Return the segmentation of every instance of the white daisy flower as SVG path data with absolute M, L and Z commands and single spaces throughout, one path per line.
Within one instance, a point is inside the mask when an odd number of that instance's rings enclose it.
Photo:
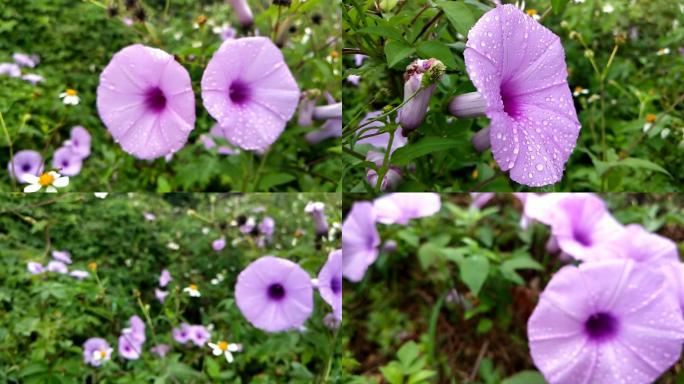
M 589 90 L 582 87 L 580 86 L 576 86 L 573 92 L 573 96 L 576 97 L 580 96 L 581 95 L 585 95 L 589 93 Z
M 105 349 L 93 351 L 92 356 L 92 360 L 95 361 L 99 362 L 109 360 L 113 351 L 112 347 L 107 349 Z
M 233 352 L 239 352 L 243 349 L 241 344 L 229 343 L 225 341 L 220 341 L 216 344 L 212 343 L 208 343 L 208 345 L 212 350 L 213 355 L 217 356 L 224 355 L 228 363 L 232 363 L 234 361 Z
M 51 193 L 56 193 L 58 188 L 65 188 L 69 183 L 69 177 L 60 175 L 60 174 L 54 171 L 44 172 L 40 177 L 26 173 L 23 177 L 25 182 L 30 183 L 24 189 L 24 193 L 31 193 L 39 191 L 42 187 L 46 187 L 46 192 Z
M 614 8 L 612 4 L 608 3 L 603 6 L 602 11 L 605 13 L 612 13 L 614 10 Z
M 67 90 L 59 95 L 59 97 L 63 99 L 63 103 L 66 105 L 78 105 L 80 101 L 80 99 L 76 90 L 72 89 L 67 89 Z
M 670 49 L 666 47 L 667 48 L 662 48 L 657 51 L 656 55 L 659 56 L 668 55 L 670 53 Z
M 171 249 L 172 250 L 179 250 L 180 246 L 176 243 L 172 241 L 168 243 L 167 244 L 167 248 Z
M 108 193 L 109 192 L 94 192 L 94 196 L 100 199 L 105 199 L 107 197 Z
M 189 286 L 185 287 L 182 291 L 187 293 L 192 297 L 200 297 L 201 295 L 196 284 L 189 284 Z

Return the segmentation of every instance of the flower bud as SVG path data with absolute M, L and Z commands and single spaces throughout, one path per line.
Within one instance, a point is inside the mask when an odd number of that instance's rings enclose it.
M 401 169 L 395 166 L 390 166 L 382 180 L 380 187 L 381 191 L 387 191 L 395 189 L 400 184 L 403 179 Z M 374 162 L 379 167 L 383 165 L 384 153 L 373 151 L 369 151 L 366 156 L 366 160 Z M 371 186 L 376 187 L 378 180 L 378 173 L 373 169 L 369 169 L 367 172 L 366 179 Z
M 459 95 L 453 98 L 449 105 L 449 110 L 452 115 L 463 118 L 484 116 L 486 109 L 486 99 L 478 92 L 471 92 L 465 94 Z
M 408 66 L 404 75 L 404 106 L 399 110 L 398 117 L 398 122 L 404 129 L 406 133 L 418 127 L 424 118 L 427 111 L 430 98 L 436 86 L 436 84 L 443 75 L 446 69 L 443 63 L 436 59 L 420 60 L 415 61 Z
M 243 28 L 250 28 L 253 23 L 253 17 L 252 12 L 246 0 L 227 0 L 233 7 L 240 23 Z

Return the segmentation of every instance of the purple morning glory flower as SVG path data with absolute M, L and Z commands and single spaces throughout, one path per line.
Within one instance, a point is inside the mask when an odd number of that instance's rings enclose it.
M 247 0 L 227 0 L 232 6 L 235 12 L 239 22 L 243 28 L 250 28 L 253 23 L 253 16 Z
M 293 115 L 297 107 L 300 95 L 299 88 L 284 60 L 282 53 L 267 37 L 247 37 L 223 41 L 221 46 L 208 63 L 201 82 L 203 102 L 209 114 L 219 122 L 222 135 L 232 144 L 247 150 L 263 151 L 273 144 L 283 131 L 287 122 Z
M 482 209 L 495 195 L 495 193 L 470 193 L 471 199 L 472 199 L 471 206 L 474 207 L 478 209 Z
M 225 237 L 222 236 L 221 238 L 217 239 L 212 242 L 212 247 L 216 252 L 220 251 L 225 248 L 226 242 Z
M 355 86 L 358 86 L 362 77 L 359 75 L 350 74 L 352 75 L 348 75 L 346 79 L 348 83 L 349 83 Z
M 310 275 L 298 265 L 288 260 L 271 256 L 264 256 L 251 263 L 239 274 L 235 288 L 235 296 L 237 305 L 242 313 L 249 322 L 256 327 L 267 332 L 277 332 L 300 328 L 310 316 L 313 310 L 313 290 Z
M 82 166 L 82 157 L 74 152 L 68 147 L 61 147 L 55 151 L 53 156 L 52 165 L 53 169 L 58 170 L 60 174 L 68 176 L 74 176 L 80 173 Z
M 40 75 L 32 73 L 28 73 L 26 74 L 21 76 L 22 80 L 24 80 L 34 85 L 35 85 L 40 82 L 44 82 L 44 77 Z
M 684 321 L 675 295 L 668 291 L 663 274 L 656 269 L 639 266 L 631 260 L 608 260 L 584 263 L 579 266 L 566 266 L 555 274 L 541 295 L 540 300 L 528 322 L 528 337 L 531 354 L 535 364 L 550 383 L 566 384 L 587 383 L 651 383 L 679 359 L 684 339 Z
M 643 226 L 636 224 L 630 224 L 625 227 L 621 234 L 616 240 L 616 244 L 621 248 L 623 257 L 642 263 L 646 262 L 650 264 L 660 264 L 668 262 L 680 262 L 676 243 L 669 239 L 647 231 Z
M 311 216 L 314 222 L 316 234 L 320 236 L 327 235 L 329 230 L 327 221 L 324 212 L 325 204 L 321 202 L 312 202 L 314 201 L 308 203 L 305 207 L 305 213 Z
M 123 150 L 140 159 L 153 159 L 174 153 L 184 146 L 195 122 L 195 102 L 189 74 L 170 54 L 158 49 L 136 44 L 124 48 L 115 54 L 100 76 L 100 83 L 97 90 L 97 107 L 100 117 L 116 142 L 120 143 Z
M 62 262 L 66 264 L 71 264 L 72 262 L 71 256 L 70 252 L 66 251 L 62 251 L 54 250 L 51 253 L 51 255 L 54 259 Z
M 356 282 L 362 280 L 367 269 L 377 258 L 379 251 L 380 237 L 375 226 L 376 215 L 372 203 L 365 201 L 354 203 L 342 226 L 342 248 L 343 252 L 342 267 L 342 273 L 349 281 Z
M 328 103 L 328 106 L 316 107 L 313 111 L 313 117 L 318 120 L 326 120 L 324 124 L 317 130 L 307 133 L 305 137 L 310 144 L 315 144 L 329 138 L 341 137 L 342 133 L 342 103 L 336 103 L 333 97 L 327 92 L 324 93 Z
M 430 98 L 436 87 L 436 83 L 444 72 L 445 68 L 443 64 L 438 60 L 434 59 L 422 60 L 415 60 L 415 61 L 408 66 L 404 75 L 404 106 L 399 110 L 397 120 L 404 129 L 404 132 L 408 132 L 417 128 L 423 120 L 427 111 Z
M 190 333 L 191 327 L 190 325 L 186 323 L 182 323 L 179 327 L 173 329 L 172 332 L 172 336 L 177 343 L 183 344 L 187 343 L 190 339 Z
M 34 275 L 39 274 L 45 272 L 45 268 L 39 263 L 35 262 L 28 262 L 27 265 L 27 269 L 30 273 Z
M 256 225 L 256 220 L 252 217 L 248 217 L 250 218 L 247 218 L 245 223 L 239 227 L 239 231 L 244 234 L 248 234 L 251 233 Z
M 66 264 L 60 261 L 57 261 L 53 260 L 53 261 L 48 262 L 46 270 L 50 272 L 54 272 L 64 274 L 68 273 L 68 268 Z
M 362 136 L 367 136 L 378 132 L 380 128 L 384 128 L 385 124 L 381 121 L 374 121 L 368 124 L 367 122 L 381 115 L 383 111 L 374 111 L 369 113 L 361 120 L 360 124 L 364 129 L 369 128 L 378 127 L 378 129 L 370 129 L 364 132 Z M 381 134 L 363 138 L 357 141 L 357 145 L 365 144 L 369 144 L 379 149 L 386 150 L 390 138 L 389 133 L 386 132 Z M 395 132 L 390 151 L 392 153 L 397 149 L 406 145 L 407 139 L 402 128 L 398 128 Z
M 129 337 L 132 342 L 136 344 L 142 344 L 146 340 L 145 331 L 145 324 L 139 316 L 135 315 L 129 319 L 130 327 L 123 330 L 121 333 Z
M 275 221 L 272 217 L 268 216 L 264 217 L 259 225 L 259 232 L 266 236 L 266 237 L 270 237 L 273 235 L 275 228 Z
M 7 75 L 10 77 L 20 77 L 21 75 L 21 71 L 20 67 L 16 64 L 12 63 L 0 63 L 0 75 Z
M 162 287 L 166 287 L 172 279 L 172 277 L 168 269 L 163 269 L 160 275 L 159 280 L 159 286 Z
M 25 183 L 29 182 L 24 179 L 24 175 L 39 176 L 43 171 L 43 161 L 42 157 L 38 152 L 31 150 L 23 150 L 14 154 L 14 156 L 8 164 L 8 169 L 10 176 L 14 178 L 21 183 Z
M 88 277 L 89 275 L 89 273 L 85 271 L 81 270 L 71 270 L 73 271 L 69 272 L 69 275 L 79 280 L 82 280 Z
M 171 348 L 171 346 L 167 344 L 158 344 L 150 349 L 151 352 L 158 355 L 159 357 L 163 357 L 170 352 Z
M 333 313 L 336 319 L 341 321 L 342 317 L 342 250 L 335 250 L 329 253 L 327 261 L 319 273 L 317 278 L 318 282 L 318 288 L 321 296 L 333 309 Z
M 25 67 L 34 68 L 37 64 L 39 61 L 38 56 L 34 55 L 29 55 L 21 53 L 14 53 L 12 56 L 13 60 L 19 65 Z
M 111 359 L 111 355 L 113 350 L 105 339 L 99 338 L 90 338 L 83 344 L 83 355 L 85 363 L 95 367 L 99 367 L 102 363 Z
M 91 150 L 91 136 L 85 128 L 81 126 L 74 126 L 71 131 L 69 140 L 65 141 L 64 145 L 69 148 L 70 148 L 72 152 L 84 159 L 90 156 Z
M 199 347 L 203 347 L 207 342 L 210 338 L 210 333 L 204 326 L 200 325 L 192 325 L 189 330 L 189 338 L 195 345 Z
M 140 358 L 142 345 L 133 341 L 129 335 L 123 334 L 118 338 L 118 351 L 120 356 L 126 359 L 131 360 L 136 360 Z
M 303 91 L 300 96 L 300 101 L 298 107 L 297 113 L 298 117 L 298 125 L 307 127 L 313 125 L 313 116 L 316 105 L 318 91 Z
M 433 215 L 439 211 L 441 207 L 441 200 L 439 195 L 435 193 L 394 193 L 386 195 L 375 200 L 373 204 L 377 222 L 385 224 L 399 224 L 404 225 L 408 224 L 409 220 Z
M 355 54 L 354 57 L 355 66 L 358 67 L 360 67 L 363 63 L 364 60 L 368 58 L 368 56 L 367 55 L 359 54 Z
M 516 182 L 531 186 L 540 186 L 552 184 L 561 180 L 566 162 L 575 147 L 580 128 L 567 80 L 567 68 L 560 39 L 553 33 L 513 5 L 498 6 L 484 14 L 468 33 L 468 39 L 464 53 L 467 71 L 478 92 L 474 94 L 458 96 L 450 103 L 450 112 L 457 116 L 471 116 L 484 113 L 491 121 L 490 126 L 475 136 L 474 143 L 479 151 L 491 146 L 494 157 L 502 171 L 510 171 L 510 177 Z
M 168 291 L 164 291 L 157 288 L 155 290 L 155 297 L 161 302 L 159 303 L 164 303 L 166 297 L 169 293 Z
M 621 235 L 624 228 L 611 216 L 600 197 L 592 194 L 566 194 L 554 204 L 551 219 L 551 234 L 555 237 L 559 247 L 562 251 L 577 259 L 584 260 L 592 260 L 619 257 L 622 246 L 614 241 Z

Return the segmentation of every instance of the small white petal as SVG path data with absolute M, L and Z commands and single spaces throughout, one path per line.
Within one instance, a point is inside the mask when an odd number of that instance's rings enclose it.
M 39 182 L 39 177 L 36 176 L 31 174 L 24 174 L 23 177 L 24 182 L 31 184 L 38 184 Z
M 41 189 L 41 185 L 39 184 L 30 184 L 25 187 L 23 191 L 25 192 L 23 193 L 31 193 L 39 191 Z
M 222 353 L 221 349 L 219 348 L 214 348 L 212 352 L 214 356 L 220 356 Z
M 49 193 L 57 193 L 57 189 L 53 186 L 52 187 L 51 185 L 46 187 L 46 192 Z
M 228 351 L 226 351 L 225 354 L 226 359 L 228 363 L 232 363 L 234 360 L 232 353 L 231 353 Z
M 66 187 L 69 183 L 69 177 L 67 176 L 63 177 L 59 177 L 54 180 L 53 185 L 57 187 L 62 188 Z
M 236 352 L 239 351 L 239 345 L 237 344 L 232 343 L 228 345 L 228 351 L 232 352 Z

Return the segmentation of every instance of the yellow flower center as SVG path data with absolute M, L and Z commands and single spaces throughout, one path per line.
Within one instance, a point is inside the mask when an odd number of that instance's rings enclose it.
M 574 91 L 574 92 L 579 93 L 580 93 L 584 90 L 583 89 L 581 86 L 577 86 Z
M 43 173 L 39 178 L 39 184 L 42 186 L 48 186 L 53 184 L 54 178 L 51 174 L 46 172 L 47 173 Z
M 88 264 L 88 268 L 93 271 L 97 269 L 97 264 L 96 262 L 92 262 Z
M 538 13 L 536 9 L 529 9 L 525 12 L 530 16 L 538 15 L 536 14 Z
M 197 285 L 195 284 L 189 284 L 189 288 L 194 291 L 197 291 L 198 289 Z
M 100 357 L 100 359 L 102 359 L 106 358 L 107 354 L 107 351 L 103 349 L 104 350 L 99 351 Z
M 77 95 L 77 91 L 73 89 L 67 89 L 65 93 L 69 96 L 75 96 Z
M 225 341 L 219 341 L 217 345 L 220 350 L 225 351 L 228 349 L 228 343 Z
M 650 123 L 654 123 L 655 122 L 657 117 L 656 116 L 655 114 L 649 113 L 646 117 L 646 122 Z

